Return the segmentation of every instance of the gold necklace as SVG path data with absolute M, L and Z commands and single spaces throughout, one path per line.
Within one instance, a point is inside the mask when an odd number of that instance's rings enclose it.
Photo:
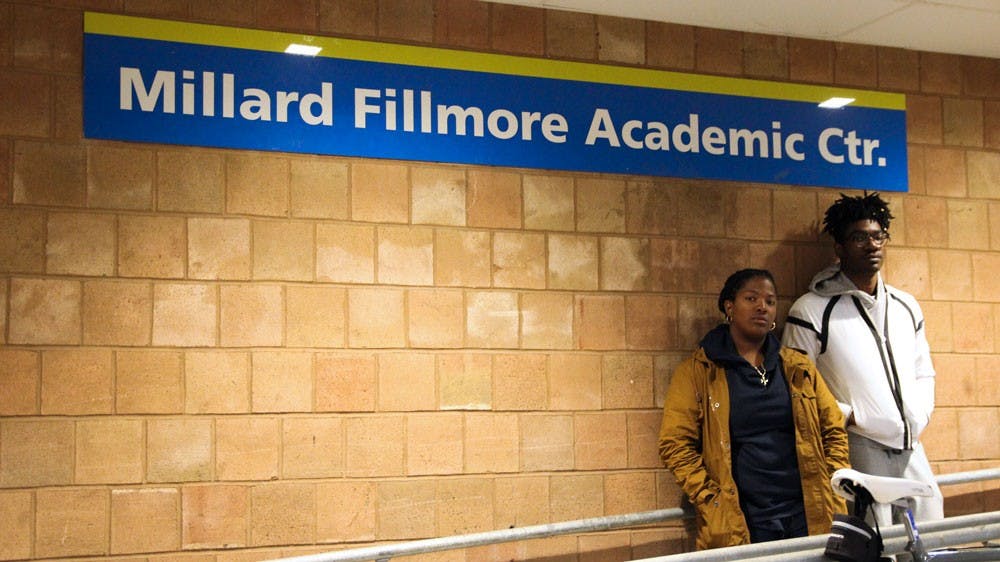
M 753 367 L 758 374 L 760 378 L 760 383 L 764 386 L 766 386 L 768 382 L 767 371 L 763 364 L 760 367 L 754 366 Z

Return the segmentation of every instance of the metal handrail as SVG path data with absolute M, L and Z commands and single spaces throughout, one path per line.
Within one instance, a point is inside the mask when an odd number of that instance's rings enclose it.
M 936 476 L 935 479 L 938 485 L 942 486 L 982 481 L 996 479 L 1000 479 L 1000 468 L 991 468 L 972 471 L 946 474 Z
M 615 515 L 468 534 L 411 541 L 279 559 L 271 562 L 360 562 L 373 560 L 383 562 L 395 557 L 523 540 L 542 538 L 566 534 L 592 532 L 657 523 L 694 516 L 694 511 L 679 508 L 666 509 L 619 515 Z
M 548 537 L 567 534 L 594 532 L 677 520 L 695 516 L 690 509 L 672 508 L 668 509 L 599 517 L 460 535 L 426 539 L 276 559 L 270 562 L 364 562 L 369 561 L 386 562 L 395 557 Z M 996 479 L 1000 479 L 1000 467 L 936 476 L 937 485 L 942 486 Z M 781 548 L 794 547 L 801 553 L 801 549 L 810 547 L 812 540 L 821 540 L 825 545 L 826 535 L 817 536 L 745 546 L 740 548 L 781 544 Z M 929 522 L 922 525 L 922 533 L 933 533 L 942 522 Z M 967 515 L 943 520 L 961 525 Z M 745 550 L 741 550 L 742 559 L 753 557 Z M 891 537 L 897 526 L 886 528 Z M 714 549 L 710 552 L 716 555 L 727 549 Z M 725 559 L 712 557 L 713 561 Z
M 677 554 L 636 560 L 631 562 L 718 562 L 764 560 L 807 560 L 812 553 L 821 555 L 830 533 L 805 537 Z M 982 541 L 1000 537 L 1000 510 L 952 517 L 920 523 L 920 536 L 926 547 L 931 548 Z M 904 551 L 908 538 L 903 523 L 881 528 L 885 554 L 895 554 Z

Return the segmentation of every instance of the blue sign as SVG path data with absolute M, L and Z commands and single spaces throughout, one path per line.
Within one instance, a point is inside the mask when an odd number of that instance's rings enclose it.
M 900 191 L 907 191 L 905 97 L 897 94 L 729 78 L 309 36 L 101 14 L 86 13 L 84 43 L 84 135 L 89 138 L 332 155 L 597 172 Z M 316 57 L 285 53 L 291 43 L 320 49 Z M 837 110 L 817 105 L 833 96 L 855 100 Z

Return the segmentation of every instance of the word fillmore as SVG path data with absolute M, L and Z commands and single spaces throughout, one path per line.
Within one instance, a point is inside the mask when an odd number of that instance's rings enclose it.
M 176 71 L 157 70 L 148 85 L 139 68 L 120 67 L 119 110 L 126 111 L 160 112 L 175 115 L 179 101 L 181 114 L 286 123 L 296 115 L 305 125 L 334 127 L 334 85 L 330 82 L 320 82 L 319 92 L 273 91 L 249 87 L 238 91 L 234 74 L 222 73 L 218 84 L 215 72 L 182 70 L 179 81 Z M 539 138 L 554 144 L 566 143 L 570 133 L 569 119 L 562 114 L 512 110 L 499 108 L 488 111 L 476 106 L 434 104 L 432 91 L 355 88 L 353 94 L 353 126 L 357 129 L 380 127 L 386 131 L 462 136 L 489 137 L 494 139 L 532 141 Z M 713 124 L 704 126 L 698 113 L 689 113 L 686 120 L 675 124 L 634 119 L 616 120 L 609 109 L 597 108 L 592 112 L 584 141 L 585 145 L 605 148 L 706 154 L 711 155 L 805 161 L 808 152 L 806 135 L 799 132 L 783 133 L 781 121 L 771 121 L 769 129 L 725 128 Z M 814 147 L 827 163 L 886 167 L 886 158 L 878 155 L 880 140 L 859 137 L 856 131 L 830 127 L 819 132 Z

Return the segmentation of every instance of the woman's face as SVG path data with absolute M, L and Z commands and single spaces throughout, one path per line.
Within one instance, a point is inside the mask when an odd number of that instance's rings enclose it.
M 776 306 L 777 300 L 775 288 L 772 282 L 764 277 L 755 277 L 746 281 L 736 294 L 734 300 L 724 302 L 734 336 L 752 340 L 762 340 L 771 329 L 776 317 Z

